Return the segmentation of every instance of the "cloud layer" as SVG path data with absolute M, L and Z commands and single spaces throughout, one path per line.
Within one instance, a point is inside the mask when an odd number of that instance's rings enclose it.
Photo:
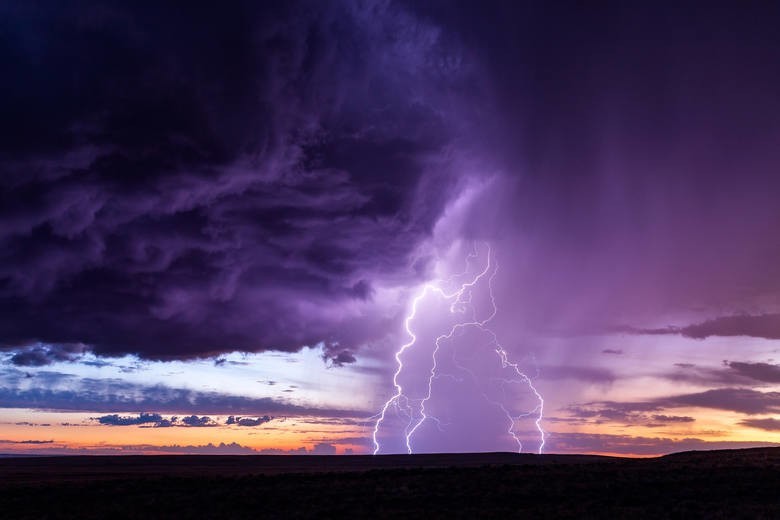
M 179 358 L 235 350 L 291 350 L 324 341 L 334 366 L 355 361 L 350 349 L 382 336 L 398 319 L 371 306 L 376 285 L 416 279 L 426 262 L 416 255 L 459 180 L 447 166 L 447 150 L 462 125 L 446 107 L 468 75 L 457 49 L 442 47 L 436 30 L 387 2 L 351 2 L 263 7 L 251 2 L 223 10 L 85 4 L 40 10 L 24 5 L 3 7 L 2 75 L 17 78 L 0 101 L 4 115 L 0 130 L 9 137 L 0 147 L 0 345 L 11 346 L 40 341 L 49 344 L 86 344 L 101 354 L 135 353 L 150 358 Z M 15 364 L 44 365 L 51 353 L 37 351 L 16 357 Z
M 243 420 L 246 426 L 268 422 L 274 416 L 311 416 L 336 418 L 341 417 L 364 417 L 370 414 L 358 409 L 345 409 L 318 407 L 292 403 L 286 400 L 267 397 L 253 397 L 172 387 L 161 385 L 148 385 L 132 383 L 116 379 L 75 379 L 70 374 L 52 373 L 37 373 L 37 385 L 29 386 L 23 378 L 5 377 L 4 386 L 0 388 L 0 408 L 29 408 L 47 410 L 111 413 L 101 418 L 101 424 L 128 425 L 160 423 L 163 419 L 159 413 L 181 414 L 178 421 L 189 426 L 207 425 L 212 419 L 199 415 L 215 415 L 242 414 L 250 417 L 236 417 L 234 421 Z M 120 416 L 115 412 L 135 412 L 141 410 L 155 410 L 155 413 L 141 413 L 138 417 Z

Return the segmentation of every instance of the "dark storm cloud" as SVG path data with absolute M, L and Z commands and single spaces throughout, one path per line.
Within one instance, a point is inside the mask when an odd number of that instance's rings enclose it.
M 778 5 L 755 4 L 736 13 L 728 7 L 697 2 L 653 3 L 600 2 L 596 5 L 573 2 L 406 2 L 417 12 L 443 26 L 478 57 L 492 109 L 489 125 L 481 129 L 495 160 L 515 176 L 473 213 L 472 226 L 496 239 L 514 268 L 502 274 L 499 297 L 523 310 L 512 315 L 513 331 L 571 334 L 600 331 L 617 323 L 648 324 L 698 308 L 711 317 L 748 308 L 755 313 L 777 312 L 766 306 L 780 295 L 780 241 L 778 237 L 780 178 L 776 173 L 780 158 L 780 102 L 775 94 L 780 86 L 780 38 L 775 28 L 780 18 Z M 768 315 L 748 323 L 720 322 L 711 332 L 778 338 L 777 320 Z M 486 207 L 497 215 L 488 222 L 481 216 Z M 690 335 L 710 334 L 708 330 L 691 328 Z
M 337 348 L 328 348 L 326 347 L 322 355 L 322 359 L 330 366 L 340 367 L 349 364 L 355 363 L 357 360 L 353 353 L 348 350 L 341 350 Z
M 416 248 L 427 236 L 458 181 L 447 166 L 447 150 L 464 121 L 452 121 L 468 71 L 457 48 L 442 46 L 436 28 L 416 20 L 394 3 L 376 2 L 235 3 L 224 9 L 84 2 L 66 5 L 8 4 L 0 8 L 0 75 L 11 79 L 0 100 L 0 249 L 0 346 L 13 347 L 39 341 L 54 344 L 85 343 L 101 355 L 134 352 L 149 358 L 193 357 L 233 350 L 293 350 L 320 342 L 341 345 L 331 358 L 334 365 L 353 362 L 353 348 L 385 334 L 398 319 L 389 313 L 365 314 L 379 282 L 417 279 L 426 261 L 414 265 Z M 21 363 L 46 363 L 46 356 L 33 351 L 16 359 Z
M 502 276 L 502 288 L 524 307 L 514 328 L 574 331 L 655 318 L 658 313 L 716 301 L 722 308 L 780 291 L 780 245 L 772 238 L 780 210 L 777 204 L 778 71 L 777 8 L 701 11 L 694 6 L 556 5 L 545 7 L 508 2 L 343 2 L 290 2 L 262 8 L 252 1 L 215 9 L 80 2 L 65 6 L 16 3 L 2 7 L 1 75 L 13 78 L 0 100 L 0 251 L 0 345 L 16 346 L 33 342 L 89 344 L 100 353 L 137 352 L 150 358 L 210 355 L 229 350 L 297 349 L 304 344 L 337 344 L 351 352 L 399 324 L 397 314 L 367 311 L 383 279 L 405 283 L 423 276 L 427 260 L 413 256 L 463 180 L 463 170 L 504 172 L 507 180 L 466 222 L 463 235 L 500 237 L 506 257 L 522 250 L 524 261 Z M 717 330 L 777 337 L 771 315 L 748 324 L 710 323 Z M 452 164 L 467 147 L 492 163 Z
M 18 366 L 38 367 L 52 364 L 56 362 L 71 361 L 77 361 L 85 351 L 84 345 L 61 344 L 49 345 L 44 345 L 38 344 L 14 351 L 16 352 L 9 359 L 11 364 Z

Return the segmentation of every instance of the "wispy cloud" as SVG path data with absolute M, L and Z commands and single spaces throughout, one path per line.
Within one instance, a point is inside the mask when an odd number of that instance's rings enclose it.
M 703 339 L 713 336 L 729 337 L 744 336 L 772 339 L 780 339 L 780 314 L 776 313 L 754 314 L 756 315 L 744 314 L 723 316 L 684 326 L 672 326 L 660 328 L 645 328 L 623 327 L 617 329 L 618 331 L 632 334 L 661 335 L 675 334 L 695 339 Z
M 780 431 L 780 420 L 773 418 L 751 418 L 740 421 L 741 425 L 763 430 L 768 431 Z
M 606 422 L 615 422 L 631 424 L 682 422 L 691 422 L 695 419 L 684 416 L 673 416 L 662 412 L 666 410 L 685 407 L 704 408 L 734 412 L 749 415 L 780 413 L 780 392 L 762 392 L 745 388 L 719 388 L 693 393 L 681 394 L 652 399 L 645 401 L 623 402 L 611 401 L 593 402 L 570 406 L 566 410 L 573 418 L 601 423 Z
M 620 435 L 577 433 L 550 433 L 547 441 L 549 445 L 549 452 L 568 453 L 607 453 L 629 455 L 641 455 L 648 456 L 693 450 L 734 449 L 764 446 L 780 446 L 780 443 L 765 442 L 760 440 L 752 441 L 708 441 L 694 437 L 679 439 L 664 437 L 652 437 Z
M 12 440 L 8 440 L 2 439 L 4 440 L 0 440 L 0 444 L 11 444 L 34 445 L 43 445 L 50 444 L 54 443 L 54 440 L 24 440 L 18 441 Z
M 332 418 L 365 417 L 368 413 L 358 410 L 311 407 L 266 397 L 258 398 L 169 387 L 161 385 L 148 386 L 135 384 L 120 380 L 82 379 L 72 383 L 74 389 L 9 387 L 0 387 L 0 408 L 29 408 L 47 410 L 101 412 L 133 412 L 141 410 L 155 410 L 160 413 L 220 415 L 237 414 L 259 417 L 266 415 L 278 416 L 283 415 L 328 417 Z

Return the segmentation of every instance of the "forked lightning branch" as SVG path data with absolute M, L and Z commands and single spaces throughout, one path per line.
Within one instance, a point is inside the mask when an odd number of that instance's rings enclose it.
M 413 453 L 415 437 L 427 422 L 434 421 L 439 431 L 445 431 L 446 425 L 429 410 L 429 404 L 436 394 L 435 382 L 438 378 L 453 375 L 444 373 L 440 367 L 439 358 L 442 345 L 460 333 L 472 329 L 487 335 L 490 340 L 483 354 L 494 357 L 496 368 L 511 375 L 499 378 L 500 383 L 506 385 L 524 385 L 533 397 L 536 405 L 523 413 L 512 412 L 516 409 L 515 403 L 507 402 L 508 397 L 496 398 L 483 393 L 482 397 L 487 405 L 495 408 L 505 418 L 507 433 L 516 443 L 518 453 L 524 449 L 516 428 L 519 420 L 531 416 L 539 436 L 538 453 L 542 453 L 545 445 L 545 433 L 542 427 L 544 400 L 531 379 L 519 367 L 517 363 L 510 362 L 508 354 L 501 345 L 496 334 L 489 326 L 498 313 L 493 284 L 498 272 L 498 265 L 490 247 L 485 244 L 483 254 L 479 254 L 476 246 L 466 260 L 466 273 L 446 280 L 428 283 L 423 286 L 411 302 L 410 310 L 404 321 L 405 330 L 409 338 L 395 353 L 396 367 L 393 378 L 394 393 L 384 404 L 377 416 L 373 432 L 374 454 L 382 453 L 380 430 L 391 414 L 402 419 L 404 444 L 408 454 Z M 427 370 L 426 390 L 422 396 L 412 397 L 400 381 L 408 370 L 420 371 L 421 367 L 411 367 L 407 354 L 416 348 L 423 348 L 415 330 L 415 322 L 424 300 L 433 294 L 447 302 L 450 315 L 461 317 L 444 333 L 437 336 L 432 344 L 432 352 Z M 474 295 L 486 285 L 488 308 L 479 311 Z M 467 366 L 456 362 L 457 369 L 467 374 L 476 382 L 479 376 Z M 471 263 L 479 261 L 484 264 L 475 275 L 469 273 Z M 453 286 L 453 279 L 465 277 L 470 277 L 450 291 L 446 288 Z

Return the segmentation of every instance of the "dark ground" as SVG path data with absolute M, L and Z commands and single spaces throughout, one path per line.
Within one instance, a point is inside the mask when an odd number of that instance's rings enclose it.
M 681 453 L 653 459 L 628 459 L 588 456 L 492 454 L 385 456 L 187 456 L 53 457 L 0 459 L 0 518 L 375 518 L 379 517 L 474 518 L 526 517 L 542 518 L 780 518 L 780 448 Z

